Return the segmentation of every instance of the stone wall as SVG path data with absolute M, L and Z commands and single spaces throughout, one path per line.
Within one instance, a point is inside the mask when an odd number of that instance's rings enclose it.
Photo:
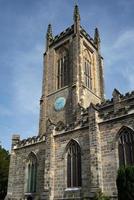
M 89 133 L 88 126 L 84 128 L 72 131 L 65 132 L 60 134 L 56 134 L 54 135 L 53 144 L 55 148 L 54 150 L 55 154 L 54 159 L 54 169 L 52 170 L 50 169 L 51 174 L 53 171 L 54 183 L 54 193 L 53 195 L 54 199 L 62 199 L 67 198 L 84 197 L 88 197 L 89 195 L 90 181 L 90 167 L 89 163 L 90 163 L 89 143 Z M 69 142 L 72 139 L 76 140 L 79 144 L 81 148 L 81 159 L 82 167 L 81 165 L 82 171 L 82 187 L 80 188 L 73 188 L 71 189 L 67 188 L 67 166 L 66 151 L 66 147 Z
M 36 155 L 38 164 L 37 169 L 37 189 L 36 187 L 37 193 L 34 195 L 40 197 L 44 190 L 44 179 L 45 159 L 45 141 L 46 140 L 42 139 L 39 141 L 32 144 L 29 140 L 31 139 L 30 137 L 24 145 L 24 141 L 18 141 L 18 143 L 13 146 L 11 153 L 10 165 L 9 174 L 8 188 L 7 197 L 14 200 L 24 199 L 25 194 L 27 193 L 25 190 L 26 181 L 25 180 L 25 175 L 26 165 L 28 158 L 29 154 L 32 152 Z M 22 146 L 23 144 L 23 148 Z
M 118 144 L 118 140 L 119 132 L 122 128 L 123 127 L 131 127 L 133 131 L 134 127 L 134 113 L 133 115 L 125 116 L 121 118 L 117 119 L 118 118 L 115 119 L 100 123 L 99 125 L 101 134 L 101 149 L 102 153 L 101 158 L 102 156 L 103 180 L 103 192 L 111 196 L 117 194 L 116 185 L 117 169 L 118 171 L 119 165 Z

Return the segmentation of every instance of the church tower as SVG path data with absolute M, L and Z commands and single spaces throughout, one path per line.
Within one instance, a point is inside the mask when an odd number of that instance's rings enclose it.
M 46 51 L 44 54 L 44 69 L 43 80 L 42 95 L 40 103 L 40 127 L 39 134 L 44 134 L 46 130 L 47 122 L 49 120 L 54 123 L 61 121 L 67 124 L 71 122 L 76 115 L 75 111 L 76 111 L 78 105 L 79 105 L 85 108 L 88 107 L 91 102 L 95 104 L 101 102 L 104 98 L 103 68 L 103 59 L 100 53 L 100 39 L 99 32 L 97 28 L 95 30 L 94 39 L 91 38 L 88 33 L 84 30 L 80 24 L 80 15 L 78 5 L 75 5 L 73 19 L 75 23 L 57 36 L 53 36 L 52 27 L 49 23 L 46 38 Z
M 44 54 L 44 70 L 43 77 L 42 96 L 40 102 L 40 117 L 39 132 L 38 136 L 21 140 L 19 135 L 13 135 L 10 164 L 8 186 L 7 199 L 26 200 L 30 199 L 51 200 L 74 200 L 78 199 L 85 200 L 92 200 L 100 191 L 112 200 L 117 200 L 117 190 L 116 183 L 118 166 L 134 165 L 134 92 L 123 95 L 115 88 L 112 100 L 104 100 L 103 63 L 100 48 L 100 38 L 98 29 L 96 28 L 94 34 L 94 38 L 91 38 L 88 33 L 84 30 L 80 24 L 80 14 L 78 6 L 75 5 L 73 18 L 74 22 L 72 26 L 67 29 L 56 36 L 53 35 L 52 27 L 49 23 L 46 36 L 46 51 Z

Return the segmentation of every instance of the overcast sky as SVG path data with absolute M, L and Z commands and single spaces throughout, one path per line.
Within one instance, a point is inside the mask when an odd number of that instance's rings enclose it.
M 39 108 L 39 101 L 41 94 L 42 70 L 42 56 L 45 50 L 45 36 L 48 23 L 52 23 L 54 35 L 61 32 L 69 26 L 73 24 L 73 16 L 74 0 L 0 0 L 0 140 L 3 147 L 10 150 L 11 142 L 11 138 L 12 134 L 16 133 L 21 135 L 21 138 L 26 138 L 38 134 Z M 102 54 L 105 60 L 105 90 L 106 98 L 111 98 L 112 91 L 115 87 L 123 94 L 134 89 L 134 0 L 80 0 L 78 1 L 81 17 L 81 24 L 92 37 L 96 26 L 99 28 L 101 37 L 101 48 Z

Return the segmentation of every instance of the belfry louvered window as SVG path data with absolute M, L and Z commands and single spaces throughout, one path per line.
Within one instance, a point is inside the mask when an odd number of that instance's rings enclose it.
M 57 82 L 57 88 L 59 89 L 67 85 L 68 85 L 68 78 L 69 80 L 68 71 L 68 57 L 69 56 L 65 55 L 59 59 L 58 60 L 58 67 Z
M 89 88 L 90 89 L 92 89 L 92 84 L 91 71 L 91 65 L 88 59 L 85 58 L 84 61 L 84 78 L 85 86 Z
M 121 131 L 118 144 L 119 156 L 119 165 L 122 166 L 130 165 L 134 165 L 134 132 L 130 129 L 126 127 Z
M 27 192 L 32 193 L 36 192 L 36 186 L 37 170 L 37 161 L 36 157 L 32 152 L 29 157 L 29 159 L 27 165 Z
M 67 187 L 80 187 L 81 185 L 81 150 L 79 144 L 75 141 L 73 140 L 72 139 L 68 145 L 67 152 Z

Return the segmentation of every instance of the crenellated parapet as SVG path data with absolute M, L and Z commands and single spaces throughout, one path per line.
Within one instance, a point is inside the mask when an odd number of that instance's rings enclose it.
M 13 150 L 26 147 L 32 145 L 34 145 L 38 143 L 45 142 L 46 140 L 46 139 L 45 135 L 41 135 L 40 137 L 40 135 L 27 138 L 27 139 L 20 140 L 20 136 L 18 135 L 13 135 L 12 140 L 12 148 Z
M 48 46 L 50 47 L 55 44 L 61 40 L 62 40 L 68 36 L 74 33 L 74 24 L 72 25 L 71 26 L 67 28 L 59 34 L 55 36 L 54 35 L 53 37 L 51 33 L 51 38 L 49 33 L 49 37 L 47 36 L 49 40 L 49 42 Z M 95 37 L 95 39 L 92 38 L 82 26 L 80 26 L 80 35 L 84 37 L 93 45 L 95 49 L 98 49 L 98 43 L 100 43 L 100 41 L 96 41 L 97 39 L 100 40 L 100 37 L 99 39 Z M 48 33 L 47 34 L 48 36 Z
M 69 27 L 63 31 L 59 34 L 50 38 L 49 43 L 49 47 L 50 47 L 66 37 L 74 33 L 74 25 L 73 25 Z M 94 47 L 95 48 L 97 49 L 97 45 L 93 38 L 92 38 L 82 26 L 80 26 L 80 34 L 86 38 Z
M 125 95 L 121 94 L 118 90 L 114 89 L 113 94 L 113 98 L 109 99 L 111 100 L 106 100 L 100 104 L 97 104 L 95 105 L 99 112 L 99 117 L 103 120 L 108 120 L 121 117 L 129 114 L 133 114 L 134 112 L 134 91 L 133 91 L 130 93 L 126 93 Z

